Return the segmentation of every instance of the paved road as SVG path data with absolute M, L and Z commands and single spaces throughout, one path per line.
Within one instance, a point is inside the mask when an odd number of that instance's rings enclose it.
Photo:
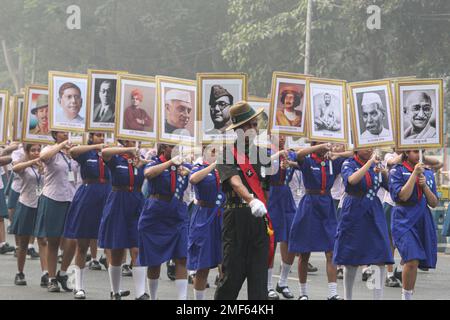
M 45 300 L 72 300 L 74 296 L 70 293 L 50 293 L 39 287 L 40 279 L 40 273 L 39 260 L 31 260 L 27 259 L 25 269 L 26 278 L 28 283 L 27 287 L 18 287 L 14 285 L 14 278 L 16 271 L 16 261 L 12 254 L 0 255 L 0 300 L 26 300 L 30 299 Z M 441 253 L 438 257 L 438 264 L 437 269 L 429 272 L 419 272 L 414 299 L 450 299 L 450 255 Z M 327 299 L 327 286 L 325 268 L 325 258 L 323 254 L 312 254 L 311 262 L 319 268 L 318 272 L 309 276 L 308 282 L 310 299 L 317 300 Z M 88 270 L 86 276 L 87 299 L 98 300 L 109 299 L 110 288 L 108 278 L 108 274 L 105 270 L 99 271 Z M 159 286 L 159 299 L 163 300 L 170 299 L 176 299 L 175 283 L 169 280 L 166 275 L 165 265 L 163 266 L 161 280 Z M 367 288 L 358 276 L 354 290 L 354 299 L 372 299 L 372 291 Z M 289 285 L 295 296 L 299 297 L 299 288 L 296 268 L 292 272 L 289 279 Z M 385 299 L 397 300 L 401 298 L 401 288 L 385 288 Z M 218 270 L 212 270 L 208 281 L 212 284 L 210 289 L 207 289 L 206 298 L 212 299 L 215 291 L 214 280 Z M 132 278 L 123 278 L 123 288 L 133 290 Z M 247 299 L 245 283 L 238 299 Z M 342 280 L 338 280 L 338 293 L 343 297 L 343 287 Z M 273 283 L 276 283 L 279 273 L 279 268 L 275 267 Z M 277 253 L 275 265 L 279 266 L 281 257 Z M 192 285 L 189 289 L 189 299 L 193 299 Z M 8 237 L 9 244 L 13 244 L 13 239 Z M 132 294 L 128 299 L 133 299 Z M 398 255 L 395 261 L 399 261 Z

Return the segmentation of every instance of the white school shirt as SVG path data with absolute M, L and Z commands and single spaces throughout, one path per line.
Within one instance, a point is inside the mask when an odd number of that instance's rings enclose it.
M 64 156 L 71 166 L 72 171 L 74 172 L 75 180 L 74 182 L 68 182 L 68 176 L 69 168 L 67 162 L 63 159 L 62 151 L 53 156 L 50 160 L 44 161 L 45 168 L 44 173 L 44 178 L 45 182 L 42 194 L 47 197 L 55 201 L 64 202 L 72 202 L 76 190 L 79 167 L 78 163 L 74 160 L 65 155 Z M 43 149 L 43 151 L 48 148 L 52 148 L 52 146 L 48 146 Z
M 12 164 L 16 164 L 23 161 L 25 157 L 25 153 L 23 148 L 21 145 L 18 149 L 11 153 L 12 163 Z M 21 177 L 17 174 L 14 174 L 14 177 L 11 185 L 11 189 L 19 193 L 22 187 L 22 181 Z
M 44 185 L 44 175 L 40 175 L 38 168 L 29 167 L 24 170 L 15 174 L 21 177 L 21 188 L 20 193 L 19 202 L 28 207 L 33 208 L 38 208 L 38 196 L 36 192 L 37 187 L 39 179 L 39 183 L 41 191 Z

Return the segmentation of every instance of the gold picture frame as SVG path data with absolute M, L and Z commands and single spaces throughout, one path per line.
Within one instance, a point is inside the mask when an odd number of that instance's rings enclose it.
M 198 141 L 197 135 L 198 131 L 197 124 L 196 108 L 197 92 L 197 82 L 194 80 L 183 79 L 164 76 L 157 76 L 156 79 L 157 85 L 158 117 L 158 143 L 164 143 L 178 145 L 191 146 L 195 145 Z M 176 90 L 179 92 L 184 92 L 185 96 L 189 97 L 191 109 L 194 114 L 190 116 L 186 127 L 182 129 L 180 133 L 166 132 L 166 112 L 165 108 L 166 92 L 172 91 Z
M 397 140 L 396 149 L 401 150 L 432 149 L 444 148 L 444 94 L 443 79 L 417 79 L 413 80 L 405 80 L 397 81 L 395 86 L 396 104 L 396 116 Z M 405 129 L 405 117 L 407 106 L 403 106 L 408 100 L 404 101 L 406 91 L 424 93 L 431 99 L 432 112 L 429 116 L 425 127 L 419 132 L 415 131 L 421 127 L 415 128 L 412 122 L 410 127 Z M 438 105 L 433 107 L 433 102 Z M 406 140 L 413 140 L 407 143 Z M 428 95 L 432 93 L 433 91 L 434 95 Z M 421 108 L 424 114 L 423 108 Z M 410 109 L 408 112 L 412 112 Z M 410 90 L 405 90 L 407 88 Z
M 269 120 L 269 133 L 288 136 L 301 137 L 305 137 L 307 133 L 306 108 L 305 98 L 307 97 L 307 80 L 312 77 L 310 76 L 295 73 L 279 72 L 274 72 L 272 78 L 271 100 Z M 300 121 L 300 126 L 291 125 L 289 120 L 284 116 L 284 121 L 289 121 L 289 125 L 279 124 L 277 119 L 277 115 L 281 116 L 278 111 L 278 105 L 281 101 L 282 96 L 281 93 L 285 90 L 291 90 L 293 86 L 295 93 L 301 96 L 299 106 L 295 106 L 294 108 L 296 116 L 299 117 L 297 112 L 301 112 Z M 298 118 L 291 121 L 299 122 Z
M 154 77 L 148 76 L 122 73 L 118 75 L 117 88 L 115 130 L 114 134 L 115 140 L 125 140 L 140 141 L 146 143 L 152 143 L 156 141 L 157 137 L 157 128 L 158 124 L 157 119 L 157 94 L 156 81 Z M 145 91 L 142 98 L 145 105 L 145 117 L 149 117 L 151 125 L 149 129 L 140 129 L 129 127 L 125 122 L 125 115 L 126 109 L 131 106 L 125 106 L 126 102 L 126 97 L 132 90 L 136 90 Z
M 211 93 L 213 86 L 220 85 L 228 94 L 232 97 L 228 109 L 234 104 L 243 100 L 248 100 L 248 75 L 245 73 L 197 73 L 197 106 L 196 104 L 197 112 L 198 130 L 197 134 L 198 138 L 198 143 L 205 144 L 209 144 L 215 142 L 225 141 L 230 142 L 235 140 L 235 136 L 233 132 L 225 132 L 225 129 L 232 124 L 230 119 L 219 128 L 215 128 L 214 120 L 210 118 L 206 118 L 207 112 L 211 107 L 209 102 L 211 97 Z
M 349 83 L 347 86 L 347 91 L 349 98 L 351 118 L 351 128 L 354 150 L 369 148 L 391 147 L 395 146 L 396 136 L 395 114 L 394 101 L 392 91 L 392 82 L 387 79 L 382 80 L 368 81 Z M 370 94 L 370 97 L 378 97 L 383 107 L 385 119 L 383 121 L 381 129 L 383 133 L 378 136 L 371 134 L 369 130 L 366 127 L 363 133 L 362 129 L 366 125 L 362 123 L 362 116 L 360 113 L 360 107 L 358 104 L 358 99 L 364 98 L 364 94 Z

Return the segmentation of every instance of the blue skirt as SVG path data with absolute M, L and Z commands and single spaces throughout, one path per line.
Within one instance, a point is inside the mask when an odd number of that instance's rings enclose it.
M 388 229 L 383 208 L 380 201 L 377 196 L 373 201 L 365 197 L 361 198 L 347 196 L 343 203 L 341 220 L 338 226 L 338 228 L 333 256 L 333 263 L 337 265 L 348 265 L 357 266 L 361 265 L 394 264 L 394 261 L 391 250 Z
M 275 242 L 288 242 L 289 238 L 290 229 L 296 212 L 296 205 L 291 192 L 289 186 L 284 185 L 282 186 L 271 186 L 268 204 L 268 211 L 273 225 L 275 240 Z
M 7 205 L 8 207 L 8 209 L 15 209 L 19 199 L 20 193 L 15 191 L 12 188 L 9 193 Z
M 194 205 L 192 209 L 188 240 L 187 267 L 188 270 L 194 270 L 209 269 L 217 267 L 222 262 L 222 243 L 221 239 L 222 221 L 222 217 L 217 208 L 207 208 Z
M 33 234 L 34 227 L 37 214 L 37 208 L 32 208 L 25 205 L 18 201 L 16 208 L 13 218 L 11 229 L 10 233 L 19 236 L 32 236 Z
M 187 257 L 187 240 L 188 226 L 187 207 L 185 203 L 174 197 L 171 202 L 167 202 L 160 200 L 150 198 L 146 200 L 139 222 L 138 228 L 139 232 L 139 264 L 142 266 L 156 267 L 171 259 L 181 259 Z
M 6 202 L 5 195 L 3 191 L 5 189 L 2 189 L 0 193 L 0 218 L 8 218 L 8 211 Z
M 301 201 L 295 215 L 290 232 L 288 251 L 292 253 L 327 252 L 333 251 L 335 239 L 337 225 L 336 214 L 333 200 L 331 196 L 327 195 L 305 195 Z
M 428 209 L 407 232 L 398 237 L 394 234 L 394 239 L 393 239 L 395 246 L 398 250 L 401 257 L 404 262 L 415 260 L 419 260 L 419 267 L 424 268 L 436 268 L 437 260 L 437 234 L 436 227 L 431 214 L 430 214 Z
M 3 184 L 4 187 L 0 191 L 1 192 L 5 194 L 6 194 L 6 186 L 8 182 L 6 174 L 2 174 L 1 177 Z
M 137 226 L 144 199 L 141 192 L 132 192 L 118 191 L 116 192 L 111 192 L 108 197 L 104 208 L 100 224 L 99 233 L 99 247 L 106 249 L 126 249 L 138 247 L 138 243 Z
M 112 188 L 110 184 L 90 184 L 88 185 L 81 185 L 78 189 L 70 206 L 66 221 L 64 233 L 64 237 L 70 239 L 98 239 L 100 223 L 104 206 L 105 206 L 106 200 Z
M 35 237 L 42 238 L 48 237 L 51 238 L 58 238 L 62 237 L 64 229 L 65 222 L 70 203 L 71 202 L 61 202 L 53 200 L 43 195 L 40 195 L 37 213 L 33 234 Z

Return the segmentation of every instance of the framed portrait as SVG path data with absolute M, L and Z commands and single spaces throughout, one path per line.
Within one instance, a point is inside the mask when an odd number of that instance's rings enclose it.
M 403 149 L 442 148 L 444 144 L 443 135 L 444 102 L 443 101 L 443 79 L 417 79 L 396 82 L 396 91 L 397 103 L 396 107 L 397 121 L 397 149 Z
M 159 127 L 158 125 L 158 141 L 164 143 L 187 145 L 194 145 L 196 141 L 197 124 L 196 109 L 197 90 L 196 81 L 190 80 L 166 77 L 160 76 L 156 76 L 157 86 L 158 116 Z
M 88 87 L 87 110 L 87 131 L 96 132 L 114 132 L 115 126 L 116 105 L 118 74 L 126 74 L 125 72 L 100 70 L 90 70 L 88 72 Z
M 22 95 L 15 95 L 14 98 L 13 111 L 12 140 L 15 141 L 21 141 L 22 139 L 22 129 L 24 110 L 25 97 L 21 94 Z
M 6 144 L 8 137 L 8 125 L 9 105 L 10 107 L 9 100 L 9 92 L 5 90 L 0 90 L 0 140 L 0 144 Z
M 49 95 L 47 86 L 35 85 L 26 86 L 23 115 L 22 136 L 22 142 L 46 144 L 53 144 L 54 140 L 51 135 L 49 124 Z
M 50 71 L 49 74 L 49 96 L 50 128 L 56 131 L 85 132 L 86 126 L 86 120 L 87 110 L 86 106 L 88 87 L 88 75 Z
M 154 142 L 157 137 L 157 120 L 156 97 L 156 87 L 155 78 L 146 76 L 125 74 L 120 74 L 118 80 L 118 89 L 117 98 L 118 106 L 117 110 L 115 138 L 120 139 L 148 142 Z
M 391 82 L 388 80 L 354 83 L 348 84 L 348 94 L 350 98 L 350 109 L 353 116 L 352 119 L 353 144 L 355 149 L 371 147 L 378 147 L 391 146 L 395 145 L 395 120 L 393 98 L 391 88 Z
M 286 147 L 289 149 L 293 149 L 295 150 L 301 148 L 309 147 L 311 146 L 310 144 L 305 137 L 292 136 L 288 136 L 286 140 Z
M 270 99 L 266 98 L 268 99 L 253 96 L 249 96 L 247 100 L 251 107 L 256 111 L 262 108 L 265 110 L 257 117 L 258 125 L 258 136 L 256 137 L 255 144 L 259 146 L 270 146 L 271 144 L 269 137 L 268 131 L 269 125 L 270 103 Z
M 306 84 L 308 77 L 300 74 L 275 72 L 273 75 L 272 84 L 272 89 L 269 121 L 269 133 L 280 134 L 288 136 L 306 136 L 306 128 L 305 113 L 306 109 L 305 105 L 306 92 L 307 88 Z
M 307 80 L 307 101 L 308 129 L 308 136 L 311 141 L 343 143 L 347 143 L 347 132 L 348 128 L 347 117 L 346 88 L 346 81 L 338 80 L 318 79 L 312 78 Z
M 224 131 L 231 125 L 230 109 L 233 104 L 243 100 L 247 100 L 247 75 L 242 73 L 199 73 L 197 76 L 197 86 L 198 90 L 197 103 L 197 114 L 198 120 L 201 125 L 199 132 L 199 140 L 203 143 L 210 143 L 214 141 L 234 140 L 235 136 L 233 131 L 229 132 Z

